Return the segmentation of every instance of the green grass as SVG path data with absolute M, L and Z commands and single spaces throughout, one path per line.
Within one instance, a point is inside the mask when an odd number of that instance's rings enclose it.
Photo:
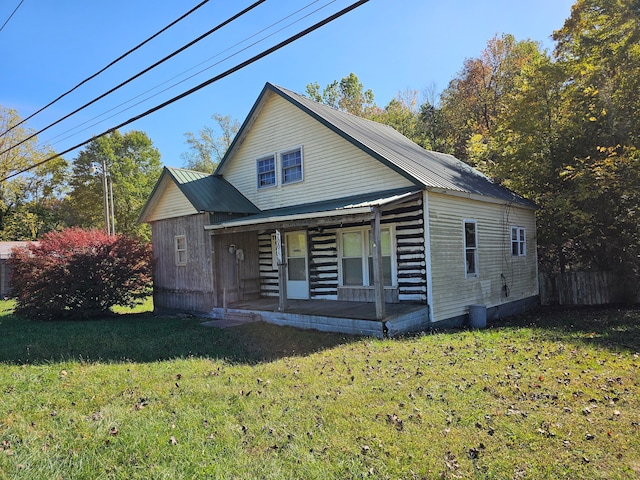
M 224 330 L 200 326 L 200 318 L 154 317 L 143 309 L 106 319 L 86 322 L 33 322 L 13 317 L 11 303 L 0 303 L 0 479 L 191 479 L 195 478 L 336 479 L 348 478 L 631 479 L 640 477 L 640 309 L 545 309 L 478 331 L 452 331 L 388 340 L 352 337 L 276 327 L 259 323 Z

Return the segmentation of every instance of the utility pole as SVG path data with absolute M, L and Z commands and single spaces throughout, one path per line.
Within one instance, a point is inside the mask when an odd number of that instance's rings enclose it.
M 105 230 L 108 236 L 115 235 L 115 217 L 113 195 L 113 183 L 111 177 L 108 172 L 105 157 L 102 158 L 101 171 L 103 195 L 104 216 Z M 93 164 L 90 169 L 90 173 L 93 174 L 97 173 L 97 168 Z

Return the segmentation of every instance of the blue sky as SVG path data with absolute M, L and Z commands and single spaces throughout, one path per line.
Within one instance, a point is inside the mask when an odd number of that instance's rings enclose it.
M 123 132 L 133 129 L 145 131 L 162 154 L 163 165 L 182 167 L 181 153 L 187 151 L 184 134 L 214 123 L 210 116 L 215 113 L 232 116 L 242 122 L 267 81 L 303 94 L 307 83 L 317 82 L 322 86 L 355 72 L 366 88 L 374 91 L 376 104 L 383 106 L 405 89 L 439 93 L 460 70 L 465 59 L 478 56 L 492 36 L 510 32 L 517 40 L 532 39 L 551 51 L 553 43 L 549 36 L 563 25 L 574 0 L 371 0 L 355 10 L 277 52 L 149 116 L 122 128 Z M 0 33 L 0 42 L 4 47 L 0 66 L 0 106 L 17 110 L 23 119 L 197 5 L 201 0 L 182 1 L 148 0 L 75 1 L 69 0 L 26 0 Z M 59 152 L 157 105 L 222 72 L 354 2 L 343 0 L 266 1 L 248 14 L 135 81 L 39 135 L 39 141 L 48 143 Z M 144 69 L 254 2 L 250 1 L 210 1 L 199 10 L 121 62 L 29 121 L 28 128 L 38 131 Z M 8 0 L 0 3 L 0 26 L 8 17 L 20 1 Z M 261 30 L 309 4 L 305 11 L 252 38 Z M 282 31 L 274 31 L 329 3 L 326 7 Z M 230 54 L 272 33 L 269 38 L 224 61 Z M 70 161 L 78 154 L 76 150 L 64 156 Z M 185 78 L 209 67 L 189 80 Z M 248 42 L 232 47 L 250 37 Z

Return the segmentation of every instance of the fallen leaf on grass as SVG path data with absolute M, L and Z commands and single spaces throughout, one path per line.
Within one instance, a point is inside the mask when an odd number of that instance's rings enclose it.
M 402 431 L 403 429 L 403 421 L 395 414 L 387 414 L 387 423 L 394 425 L 398 431 Z

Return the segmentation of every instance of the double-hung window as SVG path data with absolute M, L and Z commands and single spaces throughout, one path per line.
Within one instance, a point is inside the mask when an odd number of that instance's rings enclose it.
M 259 189 L 274 186 L 276 185 L 276 165 L 275 156 L 274 154 L 257 159 L 257 185 Z
M 175 237 L 174 241 L 175 251 L 175 264 L 178 266 L 183 266 L 187 264 L 187 254 L 186 235 L 180 235 Z
M 512 226 L 511 229 L 511 248 L 512 256 L 526 256 L 526 235 L 525 228 Z
M 478 253 L 477 230 L 477 223 L 473 220 L 464 220 L 464 243 L 465 265 L 465 277 L 476 277 L 478 274 Z
M 280 154 L 281 166 L 281 181 L 283 185 L 290 183 L 298 182 L 303 180 L 302 147 L 297 148 L 289 151 L 286 151 Z
M 341 272 L 341 286 L 374 286 L 373 257 L 373 248 L 372 233 L 370 229 L 351 230 L 339 232 Z M 383 280 L 385 286 L 391 286 L 393 282 L 392 242 L 390 229 L 381 229 L 381 245 Z

